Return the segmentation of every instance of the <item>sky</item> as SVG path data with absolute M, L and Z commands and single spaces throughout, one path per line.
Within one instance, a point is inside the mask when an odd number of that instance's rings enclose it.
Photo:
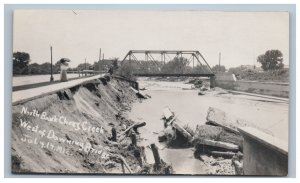
M 275 49 L 282 51 L 285 65 L 288 65 L 289 59 L 289 14 L 285 12 L 216 12 L 194 11 L 175 11 L 159 10 L 155 11 L 135 10 L 130 11 L 126 10 L 33 10 L 18 10 L 14 12 L 13 35 L 13 52 L 19 51 L 29 53 L 31 57 L 31 63 L 39 63 L 50 62 L 50 46 L 53 46 L 53 61 L 54 63 L 61 58 L 69 58 L 71 61 L 70 66 L 75 67 L 86 59 L 89 64 L 99 59 L 99 49 L 101 48 L 105 58 L 119 58 L 121 61 L 129 50 L 197 50 L 201 52 L 211 67 L 219 63 L 219 54 L 221 51 L 221 65 L 225 65 L 227 68 L 242 65 L 252 65 L 261 66 L 256 60 L 257 56 L 264 53 L 268 50 Z

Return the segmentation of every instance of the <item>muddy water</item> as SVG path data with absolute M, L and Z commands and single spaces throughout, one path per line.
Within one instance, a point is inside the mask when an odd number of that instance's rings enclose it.
M 165 82 L 159 81 L 139 80 L 141 88 L 146 87 L 145 93 L 149 94 L 152 98 L 134 104 L 128 118 L 138 121 L 144 121 L 148 124 L 140 129 L 142 141 L 141 144 L 146 146 L 154 142 L 159 147 L 161 158 L 172 165 L 177 174 L 206 174 L 210 172 L 203 163 L 193 157 L 193 148 L 187 149 L 168 149 L 165 145 L 158 142 L 158 133 L 163 130 L 162 111 L 165 107 L 169 107 L 176 115 L 182 125 L 188 124 L 193 130 L 198 125 L 206 123 L 206 115 L 209 107 L 215 107 L 221 109 L 229 114 L 237 116 L 253 123 L 262 128 L 272 132 L 274 136 L 286 141 L 288 140 L 288 103 L 243 95 L 223 94 L 216 94 L 219 92 L 213 92 L 203 96 L 197 96 L 197 90 L 188 90 L 192 86 L 181 82 Z M 153 162 L 152 154 L 149 148 L 146 148 L 148 162 Z

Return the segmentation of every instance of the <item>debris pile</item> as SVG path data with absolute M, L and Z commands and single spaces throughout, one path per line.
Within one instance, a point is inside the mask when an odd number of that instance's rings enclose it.
M 211 88 L 208 86 L 205 86 L 201 87 L 198 93 L 198 95 L 208 95 L 215 96 L 224 94 L 228 94 L 229 93 L 225 90 L 221 88 L 217 87 Z
M 188 84 L 193 84 L 195 88 L 201 88 L 203 86 L 204 82 L 203 80 L 196 78 L 192 78 L 194 79 L 190 79 L 187 83 Z
M 176 121 L 179 121 L 175 115 L 174 114 L 169 108 L 165 108 L 163 111 L 163 117 L 162 119 L 164 122 L 165 129 L 159 134 L 158 138 L 160 142 L 166 141 L 165 142 L 171 147 L 190 147 L 192 146 L 193 136 L 191 131 L 189 128 L 180 126 Z
M 240 119 L 230 117 L 224 112 L 218 109 L 209 107 L 208 111 L 206 124 L 202 125 L 197 125 L 196 129 L 194 130 L 187 126 L 181 127 L 178 122 L 179 120 L 173 112 L 168 107 L 163 110 L 163 119 L 165 128 L 159 135 L 159 141 L 167 143 L 171 147 L 195 147 L 194 156 L 200 160 L 209 167 L 210 171 L 209 172 L 213 174 L 236 174 L 240 175 L 243 173 L 242 166 L 243 156 L 242 152 L 243 148 L 243 139 L 236 127 L 239 127 L 249 125 L 250 123 Z

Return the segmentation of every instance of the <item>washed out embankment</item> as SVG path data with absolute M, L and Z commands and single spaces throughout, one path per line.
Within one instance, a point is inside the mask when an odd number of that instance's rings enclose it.
M 126 138 L 128 134 L 122 133 L 131 126 L 134 122 L 125 118 L 122 112 L 130 110 L 130 104 L 138 99 L 136 93 L 130 89 L 130 83 L 106 77 L 84 83 L 80 85 L 22 103 L 12 106 L 12 173 L 101 173 L 134 173 L 143 171 L 139 163 L 141 158 L 134 153 L 141 153 L 138 146 L 133 146 L 130 138 Z M 116 136 L 119 138 L 124 138 L 120 142 L 115 139 L 114 134 L 122 134 L 126 137 Z

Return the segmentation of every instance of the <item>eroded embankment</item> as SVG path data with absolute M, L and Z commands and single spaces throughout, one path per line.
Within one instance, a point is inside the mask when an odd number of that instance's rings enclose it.
M 60 92 L 29 101 L 25 103 L 12 106 L 12 173 L 120 173 L 124 172 L 120 163 L 119 155 L 125 158 L 130 170 L 135 170 L 138 165 L 138 160 L 126 147 L 130 143 L 127 138 L 120 144 L 112 144 L 110 140 L 112 128 L 115 128 L 118 133 L 125 129 L 133 123 L 122 116 L 122 111 L 129 110 L 132 102 L 137 100 L 136 95 L 130 88 L 129 83 L 113 79 L 107 78 L 92 81 Z

